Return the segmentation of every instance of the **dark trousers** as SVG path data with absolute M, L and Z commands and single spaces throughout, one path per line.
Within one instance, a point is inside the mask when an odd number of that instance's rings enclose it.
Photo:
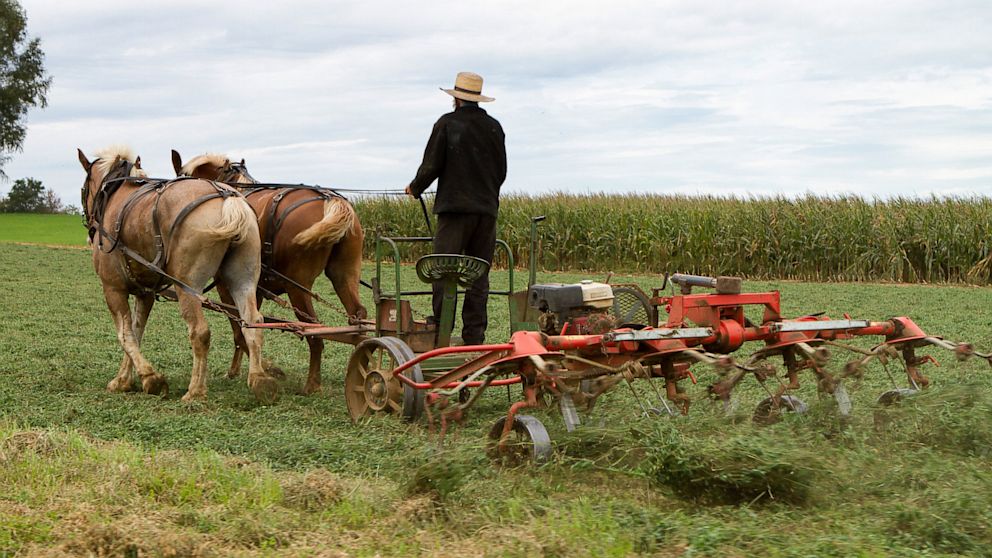
M 442 213 L 437 215 L 437 224 L 433 244 L 434 253 L 461 254 L 477 257 L 491 263 L 495 251 L 496 217 L 485 214 Z M 465 294 L 462 311 L 462 320 L 463 324 L 462 337 L 466 345 L 483 343 L 488 323 L 487 310 L 487 302 L 489 291 L 489 278 L 487 273 L 475 281 Z M 439 282 L 433 285 L 433 305 L 434 315 L 440 323 L 441 308 L 443 299 L 443 288 Z

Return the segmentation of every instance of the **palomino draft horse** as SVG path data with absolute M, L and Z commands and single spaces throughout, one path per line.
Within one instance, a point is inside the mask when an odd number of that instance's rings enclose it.
M 317 322 L 311 294 L 314 281 L 322 271 L 330 280 L 352 323 L 366 318 L 367 313 L 360 301 L 358 290 L 360 278 L 364 233 L 353 208 L 347 200 L 330 190 L 316 187 L 259 184 L 248 172 L 243 161 L 233 164 L 225 155 L 209 154 L 196 156 L 183 166 L 179 152 L 172 150 L 173 166 L 178 175 L 221 181 L 239 186 L 257 216 L 262 242 L 261 254 L 262 272 L 259 283 L 259 304 L 262 299 L 261 293 L 276 295 L 287 294 L 299 321 Z M 323 340 L 310 336 L 307 340 L 310 354 L 309 371 L 303 393 L 310 394 L 320 390 Z M 241 359 L 244 349 L 235 327 L 236 348 L 228 377 L 239 375 Z
M 232 188 L 204 180 L 146 181 L 133 177 L 147 177 L 128 148 L 118 147 L 104 150 L 91 163 L 80 149 L 77 156 L 87 174 L 82 189 L 82 205 L 93 254 L 93 261 L 125 355 L 115 378 L 106 386 L 110 392 L 133 390 L 133 370 L 138 373 L 144 393 L 166 395 L 169 387 L 163 375 L 155 371 L 139 350 L 141 339 L 157 293 L 173 285 L 182 316 L 187 323 L 193 354 L 193 371 L 184 401 L 205 399 L 210 332 L 201 307 L 202 289 L 212 277 L 227 288 L 243 325 L 261 322 L 254 295 L 260 271 L 258 228 L 251 209 L 240 194 Z M 242 331 L 249 354 L 248 386 L 259 400 L 268 404 L 276 398 L 279 384 L 262 369 L 262 330 L 246 328 Z M 128 295 L 136 297 L 132 316 Z

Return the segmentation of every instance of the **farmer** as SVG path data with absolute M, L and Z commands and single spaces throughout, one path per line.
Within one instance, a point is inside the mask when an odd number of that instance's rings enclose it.
M 441 89 L 453 97 L 454 111 L 441 116 L 435 124 L 425 150 L 423 161 L 415 177 L 406 188 L 406 193 L 417 199 L 437 179 L 438 183 L 433 212 L 437 215 L 437 224 L 433 242 L 434 253 L 463 254 L 480 258 L 491 263 L 495 248 L 495 234 L 500 188 L 506 177 L 506 161 L 504 133 L 499 123 L 479 107 L 479 102 L 491 102 L 493 98 L 482 95 L 483 77 L 471 72 L 459 72 L 456 77 L 454 89 Z M 463 325 L 462 338 L 466 345 L 483 344 L 487 325 L 487 300 L 489 292 L 488 273 L 475 281 L 464 297 L 462 316 Z M 443 292 L 441 283 L 435 283 L 433 289 L 433 309 L 436 322 L 440 320 Z

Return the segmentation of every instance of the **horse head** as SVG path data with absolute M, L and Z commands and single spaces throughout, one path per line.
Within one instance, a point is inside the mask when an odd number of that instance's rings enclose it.
M 94 161 L 89 161 L 81 149 L 77 148 L 78 158 L 86 174 L 81 191 L 81 202 L 85 224 L 89 228 L 91 239 L 97 225 L 102 218 L 108 197 L 130 177 L 147 177 L 147 173 L 141 168 L 140 157 L 135 156 L 130 148 L 123 146 L 114 146 L 99 151 Z
M 247 170 L 244 159 L 239 162 L 232 162 L 227 156 L 219 154 L 206 154 L 195 157 L 184 165 L 180 155 L 176 150 L 172 150 L 172 158 L 174 169 L 177 175 L 204 179 L 233 184 L 254 184 L 258 183 Z

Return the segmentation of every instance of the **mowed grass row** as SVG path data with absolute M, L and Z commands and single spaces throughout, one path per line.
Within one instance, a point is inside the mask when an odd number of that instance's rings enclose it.
M 623 385 L 602 397 L 580 430 L 568 434 L 556 409 L 535 410 L 556 443 L 553 462 L 541 468 L 505 469 L 490 464 L 484 452 L 485 432 L 509 405 L 506 390 L 492 390 L 441 446 L 422 424 L 409 425 L 389 415 L 351 424 L 342 397 L 344 371 L 351 347 L 329 344 L 324 354 L 325 392 L 311 397 L 296 395 L 306 376 L 305 344 L 287 334 L 266 334 L 265 353 L 288 372 L 281 401 L 269 407 L 256 404 L 244 381 L 223 378 L 232 346 L 227 324 L 219 315 L 207 315 L 213 331 L 208 403 L 188 405 L 181 402 L 192 366 L 186 329 L 174 304 L 156 305 L 142 347 L 173 388 L 166 399 L 104 391 L 122 356 L 87 251 L 0 244 L 0 427 L 0 555 L 167 555 L 596 556 L 843 556 L 988 555 L 992 544 L 992 425 L 992 373 L 983 361 L 960 362 L 937 352 L 942 368 L 927 367 L 934 384 L 926 395 L 882 415 L 884 427 L 876 426 L 875 396 L 890 386 L 883 367 L 873 363 L 861 381 L 848 385 L 855 405 L 851 421 L 840 423 L 807 374 L 798 395 L 811 404 L 812 413 L 763 430 L 744 420 L 731 420 L 704 396 L 713 371 L 699 369 L 700 385 L 685 384 L 694 402 L 688 418 L 643 417 L 630 390 Z M 908 315 L 929 332 L 992 348 L 992 289 L 969 287 L 895 286 L 748 281 L 747 291 L 780 290 L 787 316 L 820 311 L 869 318 Z M 492 298 L 490 341 L 506 339 L 505 299 Z M 764 394 L 749 380 L 739 395 L 744 416 Z M 658 277 L 624 276 L 617 279 L 657 287 Z M 572 282 L 584 275 L 547 273 L 542 280 Z M 341 325 L 343 317 L 320 307 L 323 320 Z M 318 292 L 332 299 L 329 282 L 320 279 Z M 506 286 L 506 272 L 496 271 L 493 285 Z M 427 312 L 427 300 L 416 301 L 419 316 Z M 406 267 L 403 280 L 416 283 L 415 273 Z M 640 384 L 640 398 L 651 397 L 651 390 Z
M 988 284 L 992 270 L 992 199 L 986 197 L 867 200 L 859 197 L 735 198 L 644 195 L 574 195 L 561 193 L 541 196 L 510 195 L 502 197 L 498 235 L 509 243 L 519 264 L 527 260 L 531 216 L 544 215 L 548 219 L 541 224 L 541 268 L 553 270 L 587 270 L 661 273 L 670 272 L 829 281 L 965 282 Z M 378 228 L 389 235 L 426 235 L 426 228 L 419 203 L 406 198 L 379 198 L 356 199 L 362 221 L 370 231 Z

